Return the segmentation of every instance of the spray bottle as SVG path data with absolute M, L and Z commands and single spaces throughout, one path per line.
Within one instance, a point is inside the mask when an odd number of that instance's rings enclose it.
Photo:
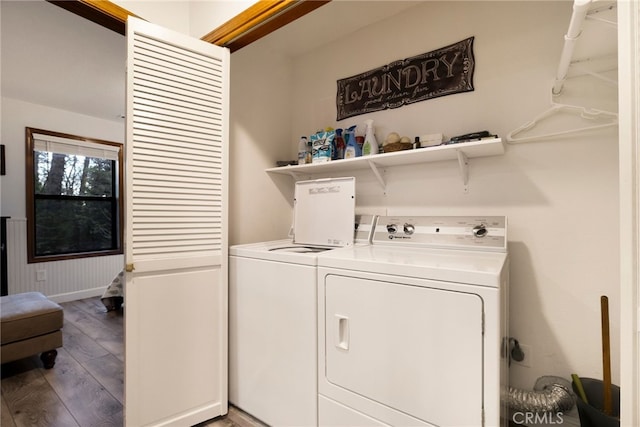
M 378 153 L 378 144 L 375 135 L 373 125 L 373 121 L 374 120 L 370 119 L 365 121 L 366 126 L 365 135 L 365 139 L 362 150 L 362 156 L 370 155 Z
M 355 133 L 356 125 L 349 127 L 345 133 L 346 143 L 344 158 L 353 158 L 358 157 L 362 155 L 360 147 L 356 142 Z

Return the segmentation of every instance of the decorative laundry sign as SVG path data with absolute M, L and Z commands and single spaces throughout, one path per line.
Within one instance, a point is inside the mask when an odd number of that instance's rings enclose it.
M 474 62 L 473 49 L 474 36 L 456 43 L 427 53 L 405 59 L 396 61 L 387 65 L 350 77 L 337 81 L 337 120 L 376 111 L 395 108 L 433 98 L 474 90 L 473 83 Z

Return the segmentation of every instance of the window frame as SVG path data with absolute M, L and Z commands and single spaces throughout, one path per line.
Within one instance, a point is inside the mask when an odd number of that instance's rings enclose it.
M 123 144 L 115 142 L 34 128 L 25 127 L 26 149 L 25 163 L 26 167 L 26 204 L 27 226 L 27 263 L 34 263 L 87 258 L 92 257 L 118 255 L 123 254 L 124 222 L 124 198 L 123 187 L 124 183 Z M 115 249 L 51 255 L 36 255 L 35 228 L 35 160 L 34 151 L 35 145 L 34 134 L 38 134 L 84 142 L 114 146 L 118 147 L 117 170 L 114 171 L 117 181 L 115 188 L 117 228 L 116 232 L 117 244 Z

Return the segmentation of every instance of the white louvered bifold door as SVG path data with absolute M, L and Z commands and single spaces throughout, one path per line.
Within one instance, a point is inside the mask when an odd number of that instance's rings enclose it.
M 125 421 L 127 426 L 193 425 L 227 412 L 227 168 L 229 51 L 225 49 L 159 27 L 131 17 L 127 24 L 128 59 L 127 63 L 126 203 L 125 368 Z

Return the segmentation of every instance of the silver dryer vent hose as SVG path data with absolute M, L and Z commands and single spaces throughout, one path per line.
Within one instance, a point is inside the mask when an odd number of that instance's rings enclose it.
M 568 411 L 573 408 L 575 401 L 570 382 L 561 377 L 549 376 L 542 376 L 536 382 L 533 391 L 520 389 L 509 387 L 507 393 L 503 393 L 503 399 L 509 408 L 515 411 L 524 412 L 551 412 L 555 413 Z

